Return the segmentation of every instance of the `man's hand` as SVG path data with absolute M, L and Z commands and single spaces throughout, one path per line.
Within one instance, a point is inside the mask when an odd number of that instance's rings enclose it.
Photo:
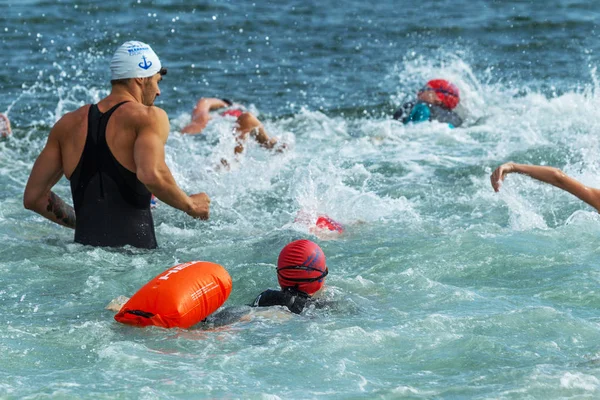
M 490 177 L 491 184 L 495 192 L 499 192 L 500 187 L 507 174 L 514 172 L 514 163 L 509 162 L 500 166 L 494 171 Z
M 209 219 L 210 207 L 210 200 L 209 196 L 205 193 L 200 193 L 191 195 L 189 196 L 192 200 L 192 210 L 188 212 L 190 216 L 204 220 Z

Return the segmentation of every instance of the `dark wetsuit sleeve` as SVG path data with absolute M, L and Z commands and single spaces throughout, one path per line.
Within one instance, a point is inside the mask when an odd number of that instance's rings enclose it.
M 457 127 L 461 126 L 463 122 L 461 117 L 453 111 L 439 106 L 434 105 L 430 106 L 431 114 L 431 120 L 435 120 L 443 123 L 447 123 L 456 128 Z
M 407 123 L 405 121 L 409 116 L 413 107 L 415 106 L 414 102 L 408 102 L 406 103 L 405 103 L 399 108 L 394 112 L 393 117 L 395 120 L 399 120 L 403 122 L 403 123 Z
M 287 307 L 292 313 L 300 314 L 310 299 L 308 296 L 303 296 L 287 291 L 266 290 L 257 297 L 251 305 L 253 307 L 283 306 Z
M 453 112 L 451 112 L 452 116 L 452 118 L 449 122 L 454 128 L 461 126 L 463 122 L 462 118 L 457 114 Z
M 286 300 L 284 294 L 280 291 L 271 290 L 267 290 L 258 295 L 258 296 L 251 305 L 253 307 L 257 307 L 278 306 L 276 305 L 282 306 L 286 306 Z

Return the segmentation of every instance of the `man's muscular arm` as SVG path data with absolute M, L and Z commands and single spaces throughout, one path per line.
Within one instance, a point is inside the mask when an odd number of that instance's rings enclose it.
M 139 180 L 161 201 L 187 213 L 192 216 L 208 220 L 210 199 L 203 193 L 189 196 L 180 189 L 166 164 L 164 147 L 169 133 L 169 123 L 167 115 L 163 110 L 152 106 L 148 111 L 148 117 L 143 119 L 143 124 L 138 128 L 136 140 L 134 146 L 134 159 L 136 167 L 136 174 Z
M 24 207 L 33 211 L 58 224 L 71 228 L 75 228 L 75 213 L 73 208 L 64 202 L 61 198 L 51 191 L 52 187 L 58 182 L 63 175 L 61 153 L 60 146 L 58 142 L 57 136 L 60 129 L 60 120 L 51 131 L 47 143 L 34 164 L 24 192 Z

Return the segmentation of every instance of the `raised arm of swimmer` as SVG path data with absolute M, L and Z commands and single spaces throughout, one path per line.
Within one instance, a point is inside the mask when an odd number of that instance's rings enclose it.
M 0 114 L 0 137 L 6 137 L 10 135 L 12 133 L 11 128 L 10 121 L 7 116 L 1 113 Z
M 517 164 L 512 162 L 508 162 L 498 167 L 492 174 L 490 178 L 492 186 L 497 193 L 501 185 L 508 173 L 519 173 L 527 175 L 535 179 L 552 185 L 568 192 L 572 194 L 593 207 L 600 213 L 600 190 L 583 185 L 582 183 L 568 176 L 558 169 L 553 167 L 531 165 Z
M 182 129 L 182 133 L 190 133 L 192 134 L 201 132 L 206 126 L 211 118 L 210 113 L 211 111 L 232 105 L 221 99 L 215 98 L 201 98 L 197 103 L 192 113 L 192 122 Z
M 169 123 L 167 114 L 162 109 L 155 107 L 150 107 L 148 118 L 144 118 L 145 123 L 139 128 L 134 146 L 134 157 L 137 177 L 157 198 L 173 207 L 186 212 L 191 216 L 203 219 L 208 219 L 209 215 L 210 198 L 204 193 L 200 193 L 189 196 L 180 189 L 166 164 L 164 149 L 169 133 Z
M 24 207 L 35 212 L 52 221 L 61 225 L 74 229 L 76 220 L 73 207 L 67 204 L 50 189 L 63 177 L 63 170 L 60 145 L 57 137 L 64 120 L 60 120 L 51 131 L 45 147 L 35 162 L 25 189 L 23 201 Z

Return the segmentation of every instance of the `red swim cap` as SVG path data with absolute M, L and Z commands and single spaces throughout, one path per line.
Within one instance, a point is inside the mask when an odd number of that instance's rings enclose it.
M 328 272 L 324 253 L 318 245 L 311 241 L 307 240 L 297 240 L 286 245 L 280 253 L 278 260 L 277 267 L 278 281 L 282 289 L 289 288 L 293 288 L 311 295 L 318 291 L 324 284 L 325 278 Z
M 237 118 L 241 116 L 243 113 L 243 111 L 239 109 L 229 109 L 231 110 L 227 110 L 221 113 L 221 116 L 232 116 Z
M 316 226 L 319 228 L 323 229 L 327 229 L 330 231 L 334 231 L 339 233 L 343 233 L 344 229 L 342 225 L 336 221 L 325 215 L 320 215 L 322 216 L 319 216 L 316 222 Z
M 432 80 L 427 83 L 427 87 L 428 86 L 435 91 L 438 97 L 443 104 L 449 109 L 454 109 L 458 104 L 460 100 L 459 90 L 457 86 L 445 80 L 441 79 L 435 79 L 437 80 Z

